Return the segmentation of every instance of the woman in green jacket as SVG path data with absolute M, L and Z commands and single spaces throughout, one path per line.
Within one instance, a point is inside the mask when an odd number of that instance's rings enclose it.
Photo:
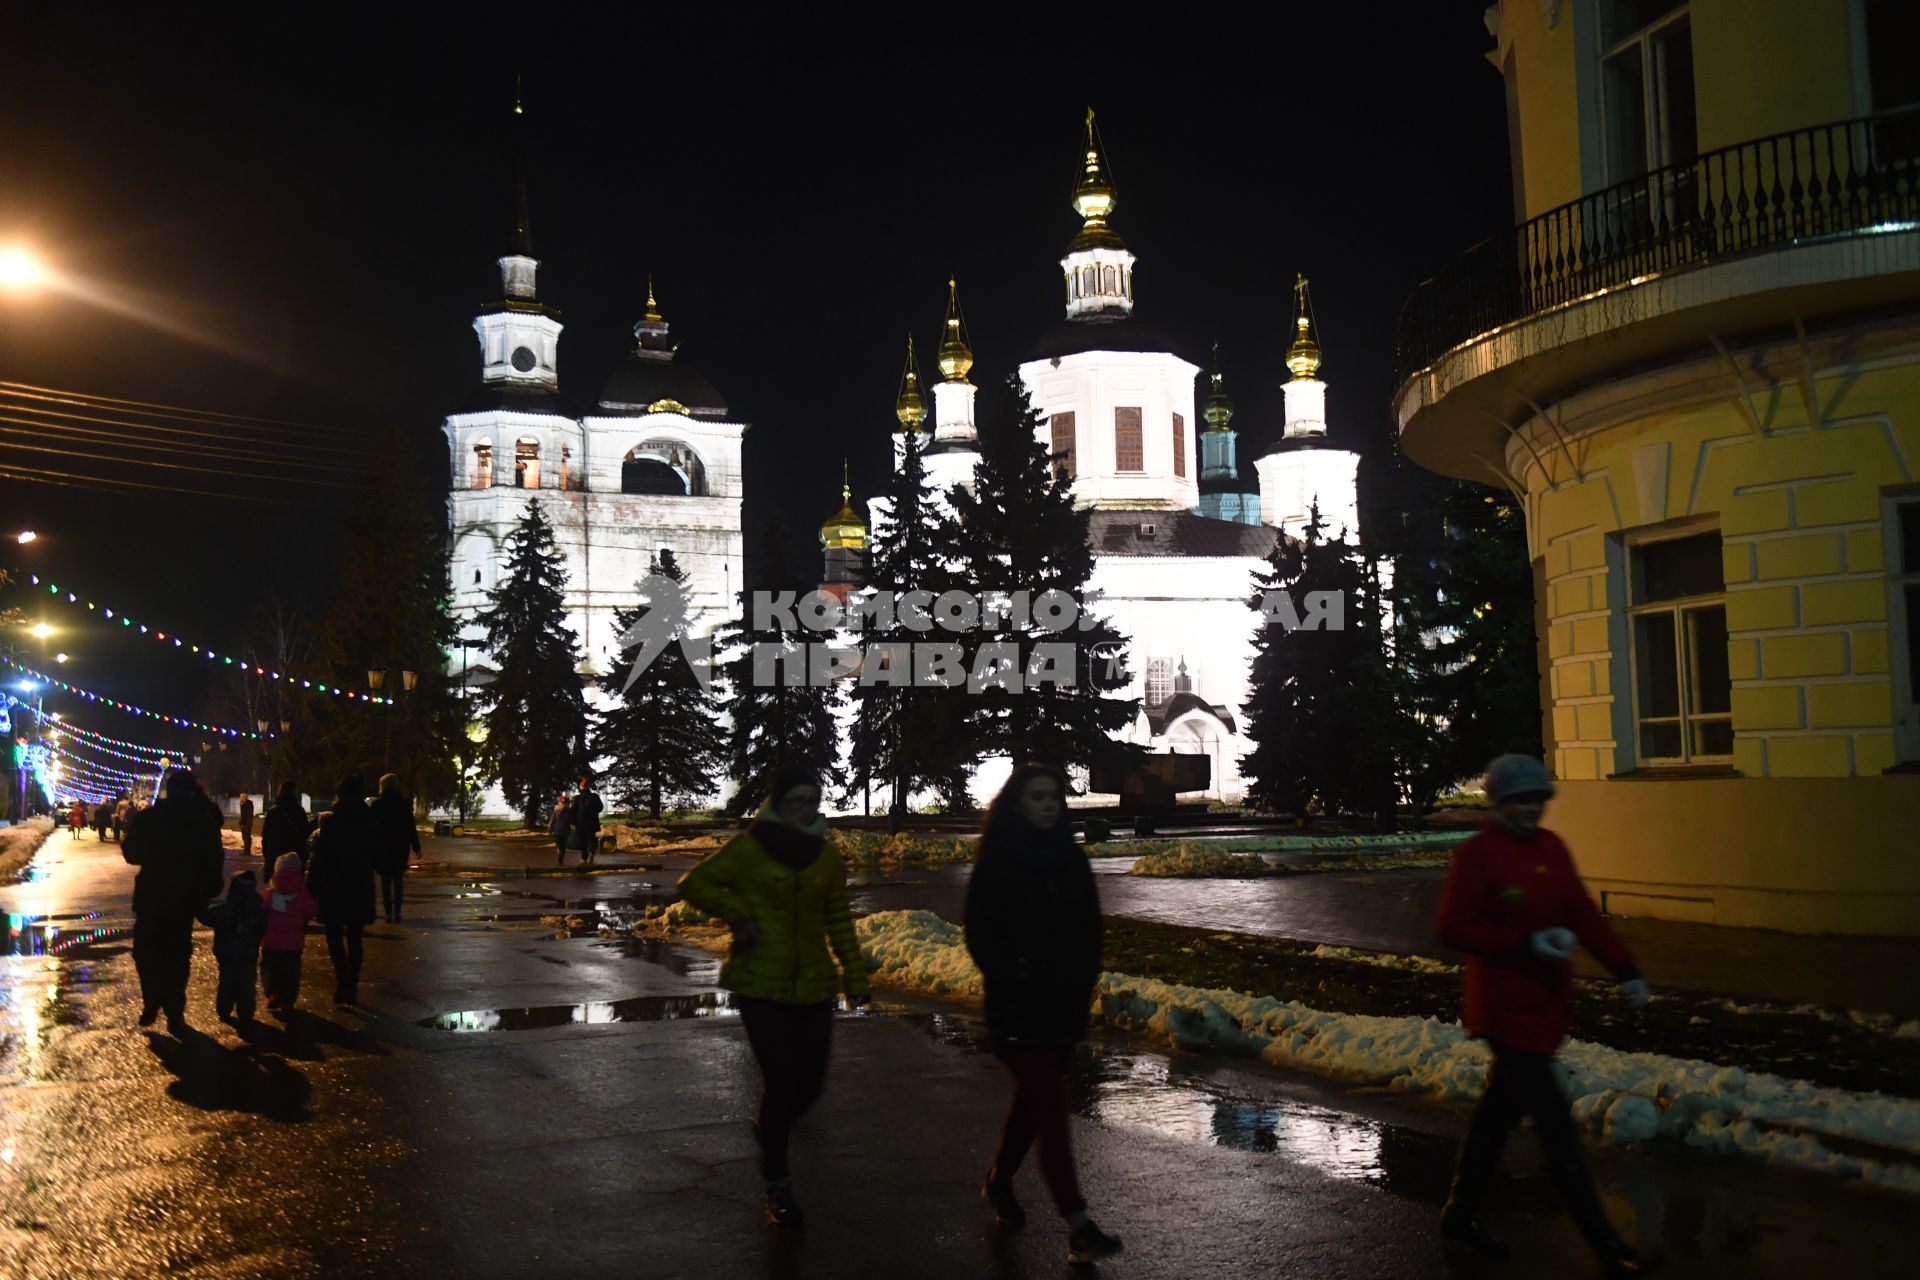
M 866 972 L 852 925 L 842 856 L 826 838 L 818 778 L 810 769 L 786 765 L 773 773 L 767 798 L 747 829 L 687 873 L 678 884 L 681 899 L 728 924 L 734 935 L 719 982 L 732 993 L 764 1082 L 755 1131 L 761 1148 L 768 1218 L 777 1225 L 799 1227 L 804 1217 L 791 1188 L 786 1150 L 792 1127 L 819 1097 L 825 1080 L 835 997 L 844 989 L 851 1006 L 868 1001 Z

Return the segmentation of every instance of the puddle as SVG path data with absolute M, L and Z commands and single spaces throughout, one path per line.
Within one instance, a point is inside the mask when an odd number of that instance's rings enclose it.
M 720 957 L 679 947 L 663 939 L 629 936 L 601 938 L 591 945 L 627 957 L 662 967 L 676 976 L 701 984 L 714 984 L 718 982 L 722 961 Z
M 738 1011 L 731 1006 L 729 992 L 719 991 L 697 995 L 633 997 L 617 1001 L 507 1009 L 462 1011 L 422 1019 L 416 1024 L 433 1029 L 461 1032 L 530 1030 L 575 1025 L 589 1025 L 735 1016 Z
M 62 956 L 80 949 L 121 940 L 130 934 L 130 929 L 123 927 L 84 927 L 84 921 L 99 918 L 99 912 L 51 916 L 26 916 L 11 914 L 0 917 L 0 956 Z M 73 927 L 69 922 L 80 922 L 83 927 Z

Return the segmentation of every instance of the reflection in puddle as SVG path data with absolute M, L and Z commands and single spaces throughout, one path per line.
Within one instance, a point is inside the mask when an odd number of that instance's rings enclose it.
M 592 946 L 665 968 L 674 975 L 699 984 L 714 984 L 718 982 L 722 960 L 717 956 L 677 947 L 662 938 L 628 936 L 603 937 Z
M 574 1025 L 588 1025 L 732 1016 L 737 1014 L 728 992 L 720 991 L 684 996 L 639 996 L 617 1001 L 507 1009 L 462 1011 L 421 1019 L 418 1025 L 434 1029 L 462 1032 L 529 1030 Z
M 77 948 L 116 941 L 127 936 L 129 929 L 102 927 L 73 927 L 62 922 L 80 923 L 100 917 L 98 912 L 55 916 L 8 914 L 0 918 L 0 956 L 56 956 L 68 953 Z

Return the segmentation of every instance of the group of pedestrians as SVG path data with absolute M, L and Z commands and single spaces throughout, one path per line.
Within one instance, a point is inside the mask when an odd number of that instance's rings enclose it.
M 168 772 L 160 800 L 134 815 L 121 852 L 138 869 L 134 887 L 134 958 L 142 992 L 141 1026 L 151 1026 L 163 1013 L 172 1034 L 183 1034 L 195 919 L 210 926 L 219 973 L 215 1004 L 218 1018 L 250 1022 L 255 1012 L 256 979 L 266 994 L 268 1011 L 284 1015 L 297 1005 L 307 922 L 317 916 L 323 926 L 335 979 L 335 1005 L 358 1005 L 364 928 L 375 920 L 375 875 L 382 880 L 388 922 L 401 920 L 406 864 L 420 848 L 411 805 L 393 774 L 383 778 L 381 797 L 369 806 L 360 774 L 349 774 L 338 784 L 334 806 L 315 823 L 307 814 L 295 783 L 283 783 L 262 825 L 262 852 L 269 875 L 265 893 L 251 868 L 236 873 L 219 900 L 224 856 L 221 813 L 188 769 Z
M 604 807 L 601 797 L 593 790 L 590 776 L 582 776 L 578 781 L 578 792 L 560 794 L 550 815 L 549 830 L 557 851 L 556 865 L 563 865 L 569 849 L 579 852 L 581 865 L 592 865 L 600 841 L 601 817 Z
M 110 838 L 116 842 L 121 842 L 134 814 L 142 811 L 142 807 L 134 801 L 129 793 L 123 792 L 117 796 L 99 801 L 90 810 L 84 801 L 76 798 L 64 814 L 71 839 L 77 839 L 82 830 L 90 828 L 96 831 L 99 841 L 105 842 Z
M 1534 1120 L 1556 1188 L 1607 1276 L 1640 1276 L 1659 1263 L 1621 1239 L 1601 1207 L 1551 1062 L 1569 1029 L 1573 949 L 1583 944 L 1612 971 L 1632 1008 L 1644 1007 L 1651 994 L 1625 946 L 1606 924 L 1580 880 L 1564 842 L 1539 824 L 1554 785 L 1539 759 L 1511 754 L 1491 762 L 1486 787 L 1493 811 L 1481 830 L 1455 850 L 1435 923 L 1440 941 L 1466 954 L 1464 1027 L 1493 1049 L 1486 1089 L 1472 1116 L 1439 1226 L 1446 1244 L 1501 1259 L 1511 1251 L 1485 1227 L 1479 1211 L 1508 1135 L 1524 1116 Z M 1123 1244 L 1089 1219 L 1072 1150 L 1066 1083 L 1074 1048 L 1085 1038 L 1102 956 L 1102 921 L 1093 873 L 1066 820 L 1064 775 L 1050 766 L 1031 763 L 1018 766 L 988 811 L 965 903 L 965 943 L 983 978 L 985 1019 L 994 1053 L 1012 1076 L 1012 1100 L 980 1193 L 1004 1229 L 1018 1229 L 1027 1217 L 1014 1192 L 1014 1177 L 1033 1148 L 1052 1203 L 1066 1225 L 1068 1261 L 1084 1265 L 1120 1252 Z M 766 1216 L 778 1226 L 798 1228 L 805 1223 L 791 1180 L 787 1145 L 794 1125 L 817 1101 L 826 1081 L 835 995 L 857 1008 L 869 1002 L 868 981 L 849 912 L 844 861 L 827 837 L 818 775 L 804 766 L 776 770 L 764 802 L 748 827 L 682 877 L 679 896 L 730 927 L 733 939 L 719 980 L 733 995 L 764 1086 L 753 1130 L 761 1154 Z

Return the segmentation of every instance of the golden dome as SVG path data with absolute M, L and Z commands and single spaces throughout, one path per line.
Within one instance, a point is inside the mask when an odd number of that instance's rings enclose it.
M 1311 333 L 1310 308 L 1308 297 L 1308 282 L 1304 275 L 1297 275 L 1295 288 L 1296 310 L 1296 336 L 1287 354 L 1286 365 L 1296 380 L 1316 377 L 1321 361 L 1321 352 Z
M 846 479 L 846 463 L 843 458 L 842 507 L 823 522 L 820 529 L 820 536 L 823 548 L 867 550 L 868 525 L 851 505 L 850 486 Z
M 652 276 L 649 277 L 646 311 L 643 317 L 645 321 L 658 323 L 663 320 L 663 316 L 659 313 L 655 297 Z
M 918 432 L 927 413 L 918 387 L 917 362 L 912 338 L 909 334 L 906 362 L 900 390 L 896 402 L 896 415 L 902 431 Z
M 945 381 L 964 383 L 974 362 L 973 354 L 964 339 L 958 306 L 956 280 L 949 278 L 949 300 L 944 330 L 944 339 L 938 353 L 938 362 Z
M 1100 247 L 1124 249 L 1124 244 L 1108 223 L 1116 202 L 1115 192 L 1105 173 L 1095 130 L 1094 112 L 1089 108 L 1086 119 L 1086 141 L 1083 173 L 1072 197 L 1072 208 L 1083 220 L 1083 227 L 1068 247 L 1068 252 Z
M 1218 350 L 1216 342 L 1214 349 L 1215 370 L 1211 374 L 1211 390 L 1203 405 L 1202 415 L 1210 431 L 1229 431 L 1233 408 L 1224 390 L 1222 374 L 1218 371 Z

